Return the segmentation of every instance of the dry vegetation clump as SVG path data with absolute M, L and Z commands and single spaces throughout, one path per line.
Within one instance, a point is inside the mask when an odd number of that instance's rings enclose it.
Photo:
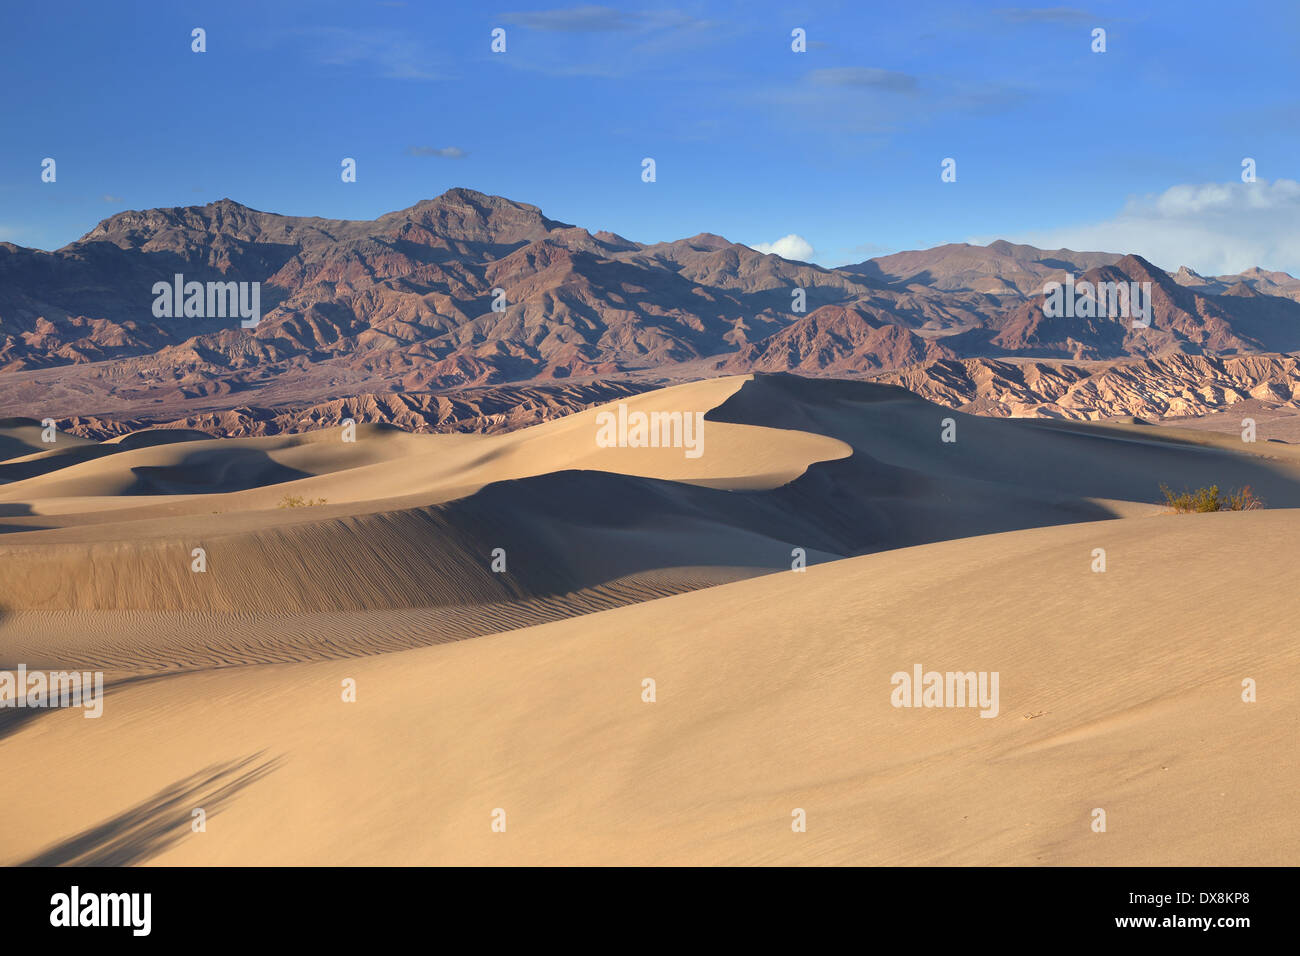
M 278 507 L 285 508 L 307 507 L 327 504 L 327 500 L 323 498 L 312 499 L 308 499 L 301 496 L 292 495 L 285 495 L 279 503 Z
M 1199 513 L 1225 511 L 1245 511 L 1254 510 L 1264 507 L 1264 501 L 1254 494 L 1250 486 L 1246 486 L 1237 491 L 1231 491 L 1226 494 L 1221 493 L 1217 485 L 1176 494 L 1165 485 L 1161 484 L 1161 489 L 1170 508 L 1176 513 Z

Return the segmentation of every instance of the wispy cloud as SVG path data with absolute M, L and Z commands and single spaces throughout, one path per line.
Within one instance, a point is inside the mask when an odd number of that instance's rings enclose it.
M 307 39 L 308 55 L 321 65 L 370 69 L 384 78 L 415 80 L 433 80 L 446 78 L 434 69 L 433 59 L 418 42 L 402 31 L 385 29 L 369 30 L 357 30 L 325 26 L 301 28 L 296 34 Z
M 617 10 L 609 7 L 589 5 L 564 9 L 503 13 L 497 18 L 502 22 L 532 30 L 551 32 L 586 33 L 625 31 L 641 28 L 647 18 L 640 14 Z
M 807 79 L 814 84 L 822 86 L 869 88 L 888 92 L 907 93 L 915 92 L 918 87 L 917 77 L 905 73 L 876 68 L 858 67 L 839 67 L 813 70 L 807 75 Z
M 993 12 L 1007 22 L 1018 23 L 1081 24 L 1095 22 L 1097 18 L 1085 11 L 1069 8 L 1002 8 Z
M 582 6 L 573 8 L 499 14 L 500 21 L 525 30 L 570 34 L 567 40 L 512 48 L 509 57 L 500 58 L 512 67 L 559 76 L 589 76 L 615 78 L 656 70 L 680 76 L 686 66 L 679 56 L 725 39 L 735 33 L 732 27 L 718 21 L 702 19 L 675 10 L 623 11 L 601 6 Z M 620 39 L 598 39 L 595 34 L 622 34 Z
M 468 156 L 468 152 L 456 146 L 439 147 L 423 146 L 407 146 L 406 154 L 412 156 L 433 156 L 452 159 L 461 159 Z
M 105 194 L 101 196 L 101 200 L 106 203 L 120 203 L 123 201 L 122 197 L 109 194 Z
M 936 100 L 935 111 L 959 112 L 965 115 L 992 115 L 1008 113 L 1026 107 L 1039 93 L 1022 87 L 993 84 L 961 84 L 954 86 Z
M 892 135 L 909 128 L 939 122 L 952 115 L 992 115 L 1023 108 L 1033 95 L 1024 88 L 933 74 L 922 76 L 878 67 L 851 66 L 813 69 L 792 83 L 767 84 L 749 92 L 752 101 L 785 111 L 793 122 L 801 126 L 857 135 Z

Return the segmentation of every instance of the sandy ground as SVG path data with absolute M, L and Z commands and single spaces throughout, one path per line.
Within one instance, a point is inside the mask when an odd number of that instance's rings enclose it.
M 26 425 L 5 431 L 0 473 L 0 668 L 103 669 L 110 688 L 99 720 L 75 710 L 0 710 L 0 862 L 209 864 L 464 863 L 1295 864 L 1300 857 L 1300 820 L 1294 806 L 1297 749 L 1296 534 L 1300 527 L 1300 449 L 1182 429 L 970 419 L 877 384 L 743 376 L 674 387 L 628 399 L 629 408 L 707 412 L 705 454 L 691 460 L 680 449 L 598 448 L 595 410 L 503 436 L 416 436 L 372 427 L 345 444 L 336 430 L 274 438 L 159 443 L 154 433 L 46 449 Z M 998 716 L 969 707 L 893 707 L 891 675 L 923 669 L 999 674 Z M 1270 506 L 1258 512 L 1173 516 L 1158 505 L 1159 486 L 1252 485 Z M 277 507 L 286 495 L 327 499 L 321 506 Z M 192 547 L 206 550 L 207 572 L 191 571 Z M 491 571 L 493 548 L 505 549 L 507 572 Z M 790 570 L 796 548 L 807 554 L 807 571 Z M 957 441 L 940 440 L 951 417 Z

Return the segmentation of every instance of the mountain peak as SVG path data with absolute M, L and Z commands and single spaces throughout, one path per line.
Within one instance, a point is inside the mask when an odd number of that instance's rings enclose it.
M 204 208 L 210 208 L 240 210 L 251 212 L 260 212 L 228 197 L 226 197 L 207 204 Z M 179 207 L 182 208 L 197 208 L 195 207 Z
M 1150 279 L 1169 278 L 1168 274 L 1138 254 L 1131 253 L 1123 256 L 1114 264 L 1116 268 L 1128 274 L 1136 273 Z
M 685 241 L 691 245 L 697 247 L 717 250 L 731 247 L 734 244 L 729 240 L 719 235 L 707 232 L 701 232 L 689 238 Z
M 1239 281 L 1223 292 L 1223 295 L 1246 298 L 1259 298 L 1260 294 L 1256 289 L 1244 281 Z
M 476 203 L 491 205 L 506 205 L 534 209 L 539 207 L 505 198 L 499 195 L 486 193 L 466 187 L 451 187 L 435 198 L 446 201 L 456 201 Z
M 429 228 L 440 235 L 467 241 L 503 243 L 507 244 L 541 239 L 553 230 L 572 228 L 571 224 L 548 219 L 539 207 L 462 187 L 455 187 L 431 199 L 422 200 L 411 206 L 379 217 L 376 221 L 390 227 L 395 223 L 415 223 Z
M 422 200 L 405 209 L 396 211 L 390 215 L 424 209 L 434 206 L 467 206 L 480 211 L 513 210 L 527 211 L 540 216 L 541 212 L 539 207 L 464 187 L 454 187 L 433 198 Z

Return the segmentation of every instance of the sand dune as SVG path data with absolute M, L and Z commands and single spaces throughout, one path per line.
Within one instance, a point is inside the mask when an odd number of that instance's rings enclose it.
M 723 566 L 782 571 L 798 547 L 817 560 L 977 534 L 1152 512 L 1160 481 L 1252 485 L 1274 506 L 1300 506 L 1300 460 L 1257 455 L 1213 447 L 1214 435 L 1183 440 L 1162 429 L 1153 437 L 1138 426 L 1048 426 L 956 416 L 890 386 L 745 376 L 696 383 L 631 397 L 628 407 L 707 411 L 707 452 L 692 460 L 676 448 L 600 448 L 594 441 L 599 408 L 502 436 L 423 436 L 370 426 L 346 444 L 335 429 L 301 435 L 139 446 L 3 486 L 8 531 L 0 545 L 8 572 L 0 583 L 0 610 L 143 610 L 294 613 L 470 604 L 574 592 L 629 575 L 672 567 Z M 510 573 L 496 575 L 488 566 L 496 549 L 505 549 Z M 324 503 L 313 507 L 275 507 L 289 496 Z M 955 421 L 956 442 L 940 441 L 943 421 Z M 207 572 L 191 570 L 196 547 L 206 553 Z
M 792 538 L 818 557 L 843 553 L 817 514 L 805 521 L 758 492 L 794 479 L 815 462 L 852 453 L 846 444 L 823 436 L 728 424 L 709 424 L 709 454 L 693 460 L 675 448 L 598 448 L 594 413 L 585 413 L 504 436 L 419 436 L 375 428 L 359 430 L 356 443 L 340 442 L 337 430 L 293 436 L 142 447 L 80 463 L 4 487 L 3 497 L 28 512 L 11 519 L 14 532 L 0 542 L 8 573 L 0 586 L 0 608 L 8 610 L 144 610 L 287 613 L 478 604 L 568 594 L 641 572 L 696 566 L 776 568 L 788 565 Z M 630 398 L 632 408 L 710 409 L 744 383 L 732 378 Z M 145 482 L 177 494 L 139 496 L 139 507 L 123 506 Z M 325 505 L 279 509 L 272 503 L 290 494 Z M 508 573 L 494 573 L 489 565 L 498 549 L 505 551 Z M 204 551 L 207 570 L 196 574 L 191 557 L 197 547 Z M 86 514 L 102 497 L 108 504 L 96 514 Z M 48 503 L 71 500 L 72 508 L 52 509 Z M 201 478 L 214 491 L 196 495 Z
M 5 775 L 0 840 L 7 862 L 298 863 L 591 863 L 1294 864 L 1300 845 L 1291 796 L 1296 784 L 1297 651 L 1288 602 L 1299 512 L 1281 511 L 1086 523 L 948 542 L 836 562 L 471 641 L 346 661 L 219 669 L 126 684 L 110 695 L 98 722 L 68 711 L 43 715 L 0 742 L 14 765 L 43 767 L 40 776 Z M 1001 713 L 986 720 L 970 709 L 906 709 L 890 706 L 890 675 L 920 662 L 928 668 L 999 671 Z M 207 833 L 190 832 L 190 810 L 211 805 Z M 1107 573 L 1089 570 L 1093 547 L 1108 549 Z M 1241 680 L 1257 680 L 1259 703 L 1241 702 Z M 357 703 L 339 699 L 344 678 L 357 680 Z M 657 681 L 657 702 L 642 702 L 641 681 Z M 1108 813 L 1105 834 L 1089 827 L 1096 807 Z M 790 830 L 795 808 L 807 813 L 807 833 Z M 491 832 L 494 809 L 506 810 L 506 833 Z
M 49 444 L 43 441 L 44 428 L 39 420 L 31 418 L 0 418 L 0 460 L 9 459 L 42 452 L 49 450 Z M 92 445 L 92 441 L 73 435 L 65 435 L 62 445 L 68 447 Z
M 705 413 L 704 451 L 599 446 L 600 407 L 503 435 L 415 435 L 380 426 L 248 439 L 140 432 L 107 442 L 44 445 L 30 422 L 8 422 L 0 439 L 0 667 L 102 669 L 110 684 L 105 716 L 0 709 L 0 751 L 18 766 L 39 758 L 50 774 L 1 784 L 0 858 L 10 862 L 563 862 L 1184 863 L 1294 861 L 1299 831 L 1279 795 L 1294 783 L 1289 584 L 1300 503 L 1300 448 L 1185 429 L 978 418 L 949 412 L 890 385 L 737 375 L 626 397 L 627 410 Z M 1002 714 L 891 708 L 889 675 L 919 662 L 927 668 L 1001 672 Z M 1160 486 L 1252 486 L 1270 505 L 1261 513 L 1171 516 L 1157 502 Z M 189 834 L 189 809 L 207 799 L 221 811 L 208 834 Z M 1094 806 L 1113 814 L 1105 835 L 1087 827 Z M 1259 704 L 1240 703 L 1241 678 L 1259 681 Z M 508 807 L 508 833 L 492 834 L 488 814 Z M 344 677 L 360 682 L 356 705 L 338 700 Z M 793 808 L 808 810 L 808 833 L 790 833 Z M 657 703 L 640 701 L 642 678 L 660 682 Z M 1107 572 L 1093 573 L 1094 548 L 1106 549 Z M 97 786 L 68 789 L 75 773 Z

